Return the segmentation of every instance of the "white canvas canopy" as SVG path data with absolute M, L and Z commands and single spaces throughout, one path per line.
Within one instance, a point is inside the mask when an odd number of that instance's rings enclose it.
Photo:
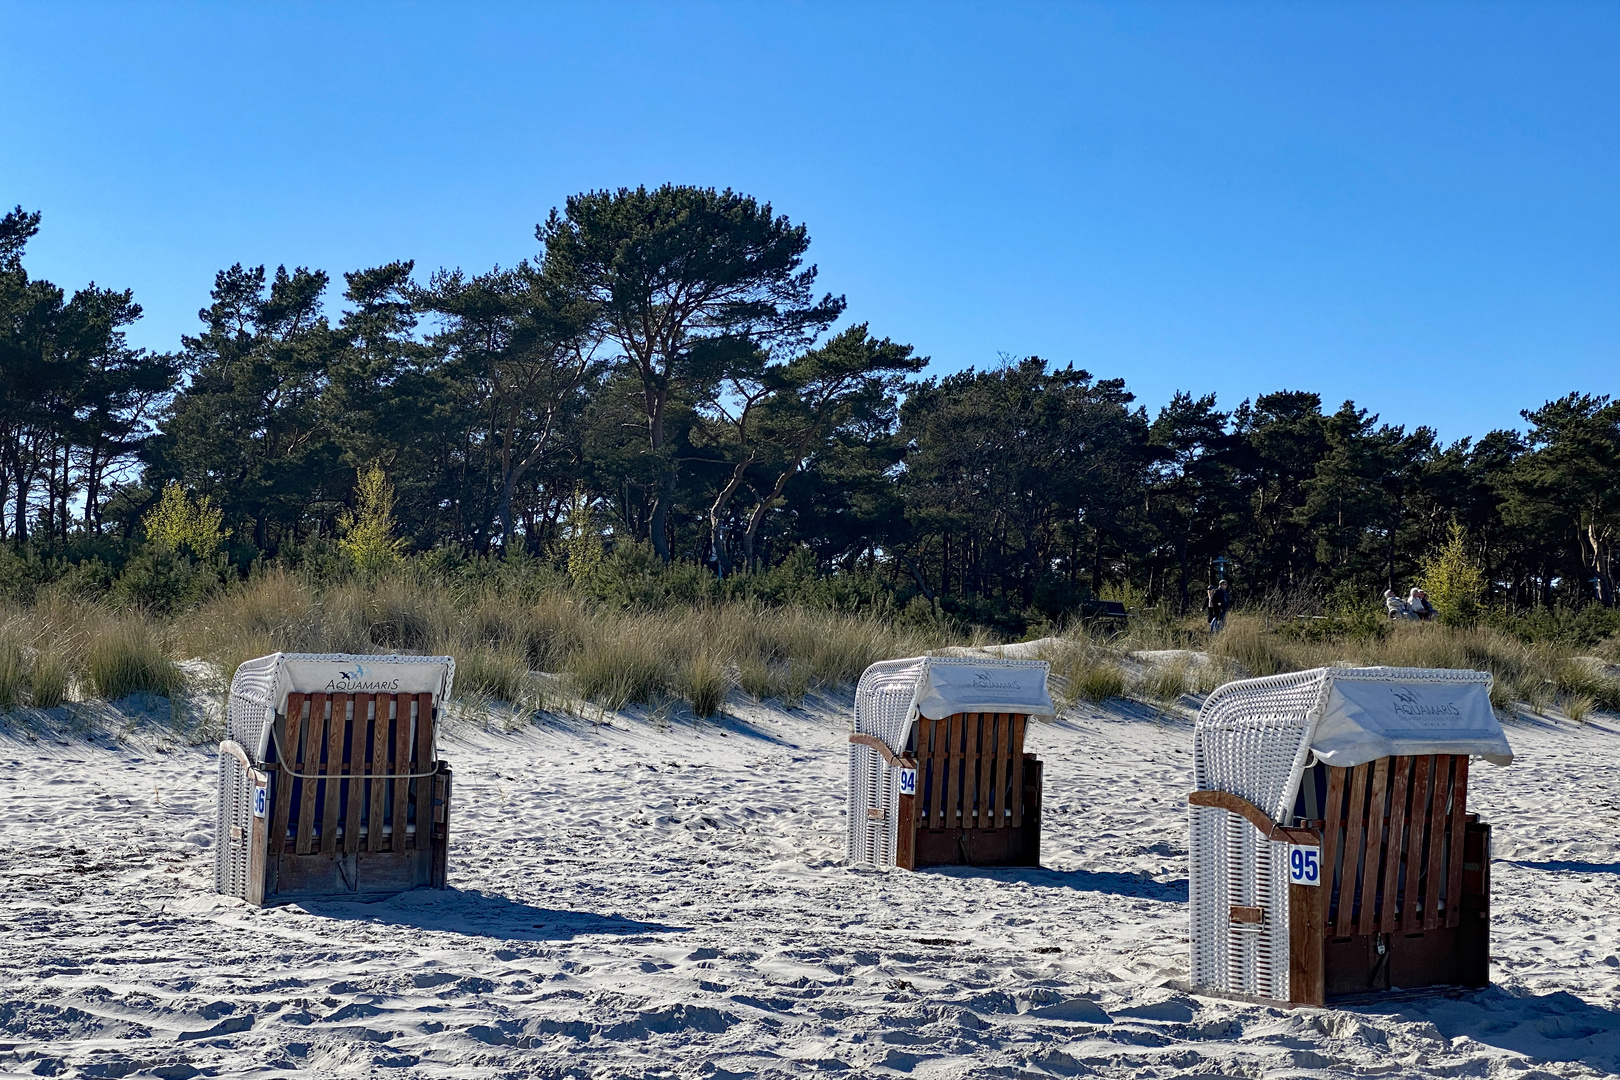
M 1310 748 L 1315 759 L 1333 767 L 1350 767 L 1388 756 L 1413 756 L 1439 754 L 1478 756 L 1495 765 L 1510 765 L 1514 755 L 1489 701 L 1490 675 L 1482 672 L 1456 673 L 1456 677 L 1443 681 L 1402 678 L 1399 668 L 1329 669 L 1324 672 L 1328 686 Z
M 1047 687 L 1048 665 L 1044 662 L 1019 661 L 994 663 L 969 659 L 927 658 L 917 683 L 913 703 L 914 713 L 934 720 L 965 712 L 1018 713 L 1041 719 L 1052 719 L 1056 713 Z
M 231 697 L 241 698 L 280 713 L 285 711 L 287 695 L 292 692 L 311 693 L 430 693 L 437 702 L 449 694 L 454 678 L 454 659 L 448 656 L 425 656 L 276 653 L 240 664 L 232 682 Z
M 1017 713 L 1035 719 L 1052 720 L 1056 713 L 1047 686 L 1049 666 L 1045 661 L 996 659 L 981 657 L 931 656 L 881 662 L 870 666 L 858 686 L 854 721 L 857 732 L 879 736 L 897 752 L 903 748 L 911 724 L 920 716 L 938 720 L 959 713 Z

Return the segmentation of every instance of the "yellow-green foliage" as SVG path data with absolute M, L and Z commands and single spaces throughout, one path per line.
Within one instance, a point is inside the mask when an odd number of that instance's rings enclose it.
M 148 539 L 166 545 L 176 551 L 189 551 L 199 559 L 212 558 L 230 532 L 221 528 L 223 510 L 213 505 L 206 495 L 193 500 L 178 483 L 170 482 L 165 487 L 156 506 L 142 518 L 142 525 Z
M 585 584 L 596 574 L 604 559 L 601 530 L 596 520 L 592 502 L 582 485 L 576 489 L 567 517 L 565 546 L 568 574 L 576 586 Z
M 393 517 L 394 493 L 380 465 L 373 465 L 359 475 L 355 511 L 344 511 L 339 520 L 342 535 L 338 542 L 340 550 L 359 569 L 369 571 L 379 570 L 401 560 L 405 542 L 395 536 L 396 525 Z
M 1465 530 L 1453 521 L 1448 539 L 1422 566 L 1418 581 L 1445 622 L 1460 624 L 1472 622 L 1478 615 L 1479 604 L 1485 590 L 1485 575 L 1467 549 Z

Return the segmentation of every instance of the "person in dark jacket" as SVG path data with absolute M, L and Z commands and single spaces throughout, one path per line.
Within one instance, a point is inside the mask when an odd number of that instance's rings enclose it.
M 1225 617 L 1230 605 L 1230 596 L 1228 584 L 1225 579 L 1221 579 L 1215 587 L 1206 590 L 1206 614 L 1209 624 L 1209 631 L 1213 634 L 1223 629 Z

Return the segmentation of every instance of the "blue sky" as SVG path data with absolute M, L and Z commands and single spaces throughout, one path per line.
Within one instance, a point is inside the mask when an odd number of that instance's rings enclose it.
M 0 4 L 0 201 L 45 211 L 28 266 L 59 284 L 133 287 L 147 314 L 132 338 L 165 349 L 194 328 L 215 271 L 236 261 L 348 270 L 401 258 L 477 270 L 535 255 L 534 224 L 573 191 L 670 181 L 745 190 L 809 226 L 824 288 L 848 296 L 851 317 L 933 356 L 935 373 L 1032 353 L 1124 379 L 1152 411 L 1178 389 L 1217 392 L 1223 406 L 1278 388 L 1319 390 L 1330 408 L 1347 397 L 1401 425 L 1430 424 L 1448 439 L 1519 423 L 1518 410 L 1573 390 L 1616 392 L 1620 350 L 1620 6 L 1567 4 L 1068 4 L 164 5 Z

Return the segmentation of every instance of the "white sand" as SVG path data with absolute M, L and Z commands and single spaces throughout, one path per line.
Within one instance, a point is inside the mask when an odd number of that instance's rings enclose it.
M 441 747 L 456 769 L 449 892 L 418 891 L 385 903 L 255 909 L 211 893 L 214 755 L 144 735 L 29 739 L 16 725 L 0 726 L 0 1065 L 5 1075 L 148 1076 L 713 1077 L 829 1074 L 943 1076 L 1599 1076 L 1620 1072 L 1620 739 L 1609 720 L 1582 729 L 1530 720 L 1509 727 L 1520 763 L 1471 774 L 1470 805 L 1495 825 L 1493 989 L 1347 1009 L 1287 1011 L 1191 997 L 1173 987 L 1186 970 L 1186 793 L 1190 787 L 1190 722 L 1132 706 L 1081 710 L 1028 736 L 1047 764 L 1044 869 L 876 873 L 842 866 L 847 698 L 789 714 L 733 703 L 740 719 L 714 724 L 552 719 L 508 735 L 461 727 Z

